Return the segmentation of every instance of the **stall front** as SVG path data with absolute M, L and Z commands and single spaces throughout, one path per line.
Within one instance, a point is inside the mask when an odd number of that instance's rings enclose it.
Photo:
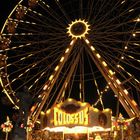
M 46 112 L 46 116 L 43 120 L 46 122 L 44 128 L 45 126 L 44 130 L 48 130 L 49 132 L 57 135 L 58 133 L 61 134 L 62 137 L 59 139 L 70 140 L 85 140 L 92 139 L 92 135 L 94 132 L 95 136 L 95 137 L 103 132 L 109 132 L 111 128 L 111 115 L 112 117 L 111 111 L 110 109 L 106 109 L 102 111 L 98 110 L 99 109 L 94 108 L 89 104 L 85 102 L 84 103 L 70 98 L 61 103 L 56 105 L 50 109 Z M 57 139 L 58 137 L 54 138 Z

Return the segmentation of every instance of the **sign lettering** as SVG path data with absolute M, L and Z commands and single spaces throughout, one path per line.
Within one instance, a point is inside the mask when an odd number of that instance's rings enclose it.
M 87 106 L 84 110 L 78 111 L 80 112 L 69 114 L 71 113 L 67 113 L 57 108 L 54 108 L 54 124 L 55 126 L 70 125 L 88 125 L 88 108 Z

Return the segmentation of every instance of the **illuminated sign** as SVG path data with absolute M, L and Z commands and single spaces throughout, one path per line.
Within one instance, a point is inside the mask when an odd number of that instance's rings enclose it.
M 54 126 L 70 125 L 88 125 L 88 107 L 87 107 L 80 111 L 75 113 L 67 113 L 55 107 L 54 110 Z
M 102 111 L 101 111 L 96 108 L 94 108 L 87 103 L 84 103 L 70 98 L 61 103 L 54 106 L 46 112 L 45 118 L 43 119 L 44 123 L 48 128 L 52 128 L 53 129 L 59 127 L 67 127 L 71 128 L 79 126 L 83 126 L 90 127 L 98 126 L 106 129 L 111 127 L 111 110 L 109 109 L 105 109 Z

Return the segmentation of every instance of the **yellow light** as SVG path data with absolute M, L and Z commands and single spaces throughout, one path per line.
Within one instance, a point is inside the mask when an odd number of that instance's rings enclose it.
M 124 0 L 120 3 L 122 4 L 125 3 L 125 0 Z
M 40 124 L 42 123 L 38 120 L 37 119 L 36 123 Z
M 65 57 L 61 57 L 60 62 L 63 62 L 64 58 Z
M 128 49 L 127 45 L 126 47 L 125 45 L 125 50 Z
M 101 57 L 97 52 L 96 56 L 99 58 L 101 58 Z
M 57 104 L 57 106 L 59 109 L 61 105 L 59 104 Z
M 134 9 L 130 9 L 129 12 L 135 11 L 134 10 Z
M 120 68 L 120 65 L 118 63 L 117 67 Z
M 70 102 L 74 99 L 69 98 L 68 101 Z
M 132 104 L 135 106 L 137 106 L 137 103 L 133 100 L 132 99 Z
M 120 86 L 121 83 L 118 78 L 116 81 Z
M 109 70 L 109 72 L 112 76 L 114 74 L 112 70 Z
M 140 20 L 140 18 L 139 18 L 135 21 L 139 22 Z
M 41 110 L 41 115 L 45 115 L 46 114 L 42 111 Z
M 43 89 L 44 90 L 46 90 L 48 86 L 47 84 L 46 84 Z
M 45 113 L 49 114 L 51 110 L 50 109 L 46 111 L 48 112 Z
M 128 95 L 128 91 L 125 89 L 124 88 L 124 92 L 127 96 Z
M 58 64 L 55 68 L 55 70 L 56 72 L 59 68 Z
M 79 133 L 83 133 L 81 134 L 86 133 L 87 135 L 88 131 L 88 128 L 84 126 L 77 126 L 70 128 L 62 126 L 58 127 L 51 128 L 47 127 L 43 130 L 47 130 L 51 132 L 64 132 L 66 134 L 72 134 L 73 133 L 77 135 Z
M 104 112 L 111 112 L 111 109 L 107 108 L 102 111 Z
M 132 34 L 134 38 L 135 36 L 136 38 L 136 34 L 135 33 Z
M 69 51 L 69 48 L 67 48 L 65 52 L 66 53 L 70 52 Z
M 107 89 L 109 89 L 109 86 L 106 86 Z
M 117 89 L 117 86 L 114 82 L 113 84 Z
M 106 68 L 107 65 L 105 61 L 102 61 L 102 63 Z
M 51 75 L 49 78 L 50 81 L 53 79 L 54 75 Z
M 90 47 L 92 51 L 95 51 L 95 48 L 92 46 Z
M 85 40 L 88 45 L 90 43 L 88 39 Z
M 84 20 L 79 19 L 79 20 L 72 21 L 71 25 L 70 23 L 69 26 L 67 29 L 69 30 L 67 32 L 69 35 L 70 36 L 73 38 L 77 38 L 76 39 L 80 38 L 80 39 L 84 37 L 85 37 L 86 34 L 88 34 L 89 29 L 90 31 L 89 26 L 91 25 L 87 24 L 89 23 Z M 84 30 L 82 33 L 78 34 L 74 34 L 72 31 L 72 30 L 74 27 L 74 25 L 75 27 L 77 23 L 78 25 L 80 22 L 83 26 Z
M 73 45 L 74 41 L 73 39 L 70 43 L 70 45 Z
M 96 108 L 94 108 L 92 109 L 96 112 L 98 112 L 100 111 Z
M 82 103 L 81 106 L 86 106 L 87 105 L 86 101 L 85 103 Z

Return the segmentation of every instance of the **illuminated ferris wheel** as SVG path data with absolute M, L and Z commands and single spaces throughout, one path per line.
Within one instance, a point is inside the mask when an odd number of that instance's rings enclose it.
M 33 96 L 40 96 L 43 100 L 38 105 L 32 115 L 35 121 L 36 120 L 41 110 L 46 110 L 51 106 L 64 100 L 70 97 L 84 102 L 88 102 L 94 106 L 104 109 L 109 106 L 111 108 L 107 102 L 113 101 L 117 109 L 117 101 L 119 101 L 130 117 L 139 116 L 139 112 L 140 86 L 140 52 L 140 28 L 140 1 L 136 0 L 133 1 L 125 0 L 75 0 L 21 0 L 14 8 L 8 17 L 1 31 L 0 40 L 1 40 L 0 61 L 0 81 L 4 92 L 12 103 L 15 104 L 15 93 L 19 91 L 22 87 L 27 86 Z

